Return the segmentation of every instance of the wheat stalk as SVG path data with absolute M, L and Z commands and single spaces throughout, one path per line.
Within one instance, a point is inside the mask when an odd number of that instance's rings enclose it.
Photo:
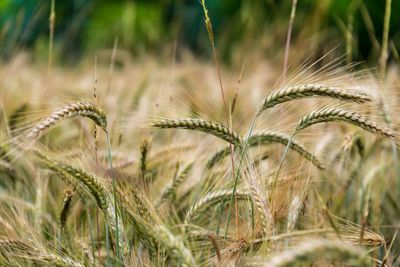
M 193 119 L 190 118 L 186 119 L 165 119 L 157 121 L 152 122 L 150 126 L 157 128 L 174 128 L 187 129 L 199 131 L 207 133 L 213 135 L 222 139 L 236 146 L 240 146 L 241 142 L 241 138 L 234 130 L 227 127 L 223 125 L 213 122 L 201 119 Z
M 391 138 L 395 138 L 396 136 L 395 132 L 376 123 L 371 121 L 355 112 L 345 110 L 336 108 L 324 108 L 310 113 L 302 118 L 299 122 L 297 126 L 296 131 L 304 129 L 312 125 L 323 122 L 328 122 L 341 121 L 349 123 L 362 128 L 367 131 L 378 134 L 385 137 Z
M 100 127 L 105 130 L 107 126 L 107 122 L 106 118 L 105 113 L 94 104 L 93 103 L 81 101 L 73 104 L 69 104 L 58 110 L 54 112 L 50 115 L 34 126 L 26 135 L 26 139 L 30 140 L 38 138 L 41 135 L 47 130 L 59 122 L 68 118 L 72 118 L 78 116 L 87 117 L 91 119 Z
M 328 97 L 343 101 L 358 103 L 362 103 L 367 102 L 372 100 L 370 96 L 359 92 L 347 92 L 342 89 L 321 84 L 303 84 L 297 85 L 289 86 L 283 89 L 280 89 L 272 93 L 264 99 L 259 112 L 260 113 L 265 110 L 279 104 L 293 100 L 304 98 L 315 97 Z

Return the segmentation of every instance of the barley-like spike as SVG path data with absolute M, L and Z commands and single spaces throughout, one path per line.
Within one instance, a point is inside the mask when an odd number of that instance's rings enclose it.
M 270 131 L 262 131 L 252 135 L 248 142 L 248 146 L 251 147 L 273 143 L 278 143 L 286 146 L 288 144 L 290 137 L 286 136 L 286 135 Z M 314 154 L 309 151 L 301 144 L 294 139 L 293 138 L 290 145 L 290 149 L 295 151 L 315 165 L 318 169 L 322 170 L 326 168 L 324 165 Z M 207 163 L 206 168 L 210 169 L 218 163 L 225 157 L 230 154 L 230 148 L 226 147 L 216 153 L 211 157 Z
M 59 161 L 52 160 L 37 151 L 35 151 L 37 155 L 41 158 L 46 165 L 46 167 L 56 172 L 66 174 L 77 181 L 79 185 L 83 187 L 88 194 L 94 198 L 97 205 L 103 213 L 108 224 L 113 232 L 116 233 L 117 226 L 115 224 L 115 217 L 118 216 L 115 212 L 114 204 L 112 200 L 111 194 L 105 185 L 102 184 L 95 175 L 89 173 L 84 170 Z M 125 249 L 123 237 L 119 236 L 120 239 L 118 240 L 120 247 Z M 123 229 L 122 225 L 119 221 L 118 228 L 121 233 Z
M 258 180 L 251 177 L 248 177 L 248 184 L 251 196 L 260 217 L 262 229 L 262 231 L 261 235 L 263 236 L 267 235 L 272 234 L 272 233 L 274 226 L 274 220 L 272 215 L 267 207 L 267 202 L 263 194 L 260 189 L 262 186 L 260 185 Z
M 161 196 L 158 202 L 158 205 L 160 205 L 164 200 L 168 199 L 172 199 L 176 192 L 178 188 L 184 181 L 187 176 L 188 172 L 189 173 L 193 166 L 193 163 L 190 163 L 184 168 L 182 172 L 177 175 L 169 185 L 162 191 Z
M 263 132 L 259 132 L 254 134 L 249 140 L 249 146 L 254 146 L 263 144 L 274 143 L 279 143 L 286 146 L 290 139 L 290 137 L 276 132 L 265 131 Z M 299 143 L 294 139 L 292 139 L 290 144 L 290 148 L 308 160 L 312 163 L 318 168 L 322 170 L 326 168 L 321 161 L 313 154 L 306 149 L 303 145 Z
M 241 142 L 241 138 L 234 130 L 227 127 L 223 125 L 213 122 L 201 119 L 194 119 L 188 118 L 190 119 L 165 119 L 157 121 L 152 122 L 151 125 L 152 127 L 161 128 L 174 128 L 187 129 L 199 131 L 211 134 L 224 140 L 236 146 L 240 146 Z
M 79 116 L 91 118 L 97 125 L 105 130 L 107 126 L 107 122 L 105 113 L 94 104 L 89 102 L 81 102 L 76 102 L 78 103 L 69 104 L 58 110 L 54 112 L 50 115 L 34 126 L 26 135 L 26 139 L 30 140 L 38 138 L 41 135 L 47 130 L 58 122 L 65 119 Z
M 373 100 L 366 94 L 359 92 L 349 92 L 342 89 L 326 85 L 320 84 L 303 84 L 301 85 L 297 85 L 289 86 L 283 89 L 280 89 L 272 93 L 267 97 L 263 101 L 260 111 L 260 113 L 265 110 L 274 106 L 281 103 L 302 98 L 319 97 L 328 97 L 344 101 L 358 103 L 362 103 Z
M 154 234 L 158 239 L 160 243 L 165 248 L 168 253 L 170 257 L 176 261 L 176 263 L 181 263 L 178 265 L 185 267 L 197 266 L 192 254 L 188 248 L 185 245 L 179 236 L 174 235 L 170 232 L 168 228 L 161 224 L 154 226 Z
M 378 134 L 385 137 L 391 138 L 395 138 L 396 136 L 395 132 L 376 123 L 371 121 L 366 118 L 355 112 L 345 110 L 336 108 L 324 108 L 310 113 L 302 118 L 298 124 L 296 130 L 301 130 L 318 123 L 325 122 L 341 121 L 349 123 L 362 128 L 367 131 Z
M 275 267 L 306 266 L 308 266 L 318 259 L 341 261 L 343 263 L 357 267 L 372 266 L 369 260 L 362 250 L 342 242 L 330 240 L 310 240 L 301 244 L 300 244 L 292 249 L 284 251 L 284 252 L 273 257 L 265 264 L 262 266 Z
M 147 160 L 149 148 L 149 142 L 146 140 L 144 140 L 141 145 L 140 148 L 140 175 L 143 180 L 145 179 L 147 170 Z
M 147 202 L 143 200 L 139 193 L 136 191 L 129 195 L 128 195 L 118 188 L 116 188 L 117 198 L 120 204 L 122 209 L 124 210 L 124 214 L 128 215 L 132 222 L 135 227 L 135 231 L 138 232 L 137 236 L 142 242 L 152 258 L 156 257 L 158 252 L 158 244 L 156 240 L 153 235 L 155 233 L 149 232 L 149 228 L 143 225 L 143 220 L 153 225 L 155 221 L 150 210 Z
M 95 199 L 97 204 L 102 211 L 106 213 L 108 207 L 108 203 L 106 189 L 103 185 L 100 184 L 97 178 L 90 174 L 80 169 L 58 161 L 52 160 L 42 155 L 40 157 L 46 165 L 46 167 L 54 171 L 59 172 L 70 175 L 74 179 L 74 183 L 82 186 Z
M 213 155 L 208 161 L 206 165 L 206 169 L 211 169 L 222 160 L 231 153 L 231 151 L 230 147 L 226 147 L 226 148 L 220 150 Z
M 29 262 L 34 263 L 41 265 L 45 264 L 45 265 L 61 267 L 82 267 L 85 265 L 66 255 L 60 255 L 48 249 L 43 250 L 43 248 L 39 247 L 31 242 L 26 242 L 22 240 L 14 239 L 4 239 L 0 241 L 0 255 L 8 257 L 14 257 L 19 260 L 23 259 Z
M 192 220 L 196 213 L 224 200 L 229 200 L 233 191 L 234 190 L 228 189 L 230 190 L 221 190 L 209 193 L 203 197 L 199 199 L 196 203 L 191 206 L 186 215 L 185 220 L 185 224 L 187 224 Z M 238 190 L 237 189 L 235 193 L 238 200 L 247 200 L 251 199 L 249 192 Z
M 60 225 L 61 229 L 64 229 L 65 225 L 66 225 L 67 217 L 71 207 L 72 197 L 73 199 L 74 192 L 68 189 L 65 192 L 62 206 L 61 211 L 59 217 Z
M 59 168 L 57 168 L 52 164 L 52 160 L 48 157 L 42 153 L 38 151 L 34 151 L 35 155 L 36 155 L 41 159 L 43 160 L 47 168 L 48 168 L 58 175 L 59 178 L 65 183 L 73 188 L 74 192 L 78 194 L 82 201 L 85 201 L 87 193 L 81 186 L 79 181 L 74 178 L 72 178 L 64 171 Z
M 247 249 L 249 245 L 245 240 L 241 239 L 235 241 L 231 244 L 225 248 L 221 250 L 222 266 L 235 266 L 237 261 L 242 253 Z

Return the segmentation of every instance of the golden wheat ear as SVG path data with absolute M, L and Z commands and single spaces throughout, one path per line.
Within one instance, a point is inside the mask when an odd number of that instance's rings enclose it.
M 191 206 L 186 214 L 185 220 L 185 224 L 189 224 L 195 216 L 201 214 L 208 208 L 221 202 L 229 200 L 234 190 L 228 189 L 230 190 L 222 190 L 210 192 L 198 200 Z M 235 194 L 236 200 L 251 200 L 250 194 L 246 191 L 236 190 Z
M 213 135 L 232 144 L 236 146 L 241 146 L 241 137 L 232 129 L 220 124 L 213 122 L 201 119 L 194 119 L 188 118 L 190 119 L 164 119 L 152 122 L 150 126 L 157 128 L 163 128 L 186 129 L 199 131 Z
M 318 110 L 314 111 L 307 115 L 302 118 L 297 125 L 296 131 L 302 130 L 312 125 L 323 122 L 340 122 L 340 121 L 349 123 L 359 127 L 369 132 L 381 135 L 381 136 L 394 139 L 396 137 L 396 133 L 392 130 L 381 125 L 375 122 L 371 121 L 367 118 L 355 112 L 336 108 L 325 108 Z
M 364 251 L 357 247 L 351 246 L 343 242 L 328 240 L 318 240 L 310 240 L 271 258 L 264 266 L 275 267 L 305 266 L 313 265 L 311 264 L 319 259 L 330 260 L 336 260 L 346 264 L 351 264 L 351 266 L 363 267 L 366 266 L 372 266 L 370 261 L 365 254 Z
M 260 113 L 267 109 L 279 104 L 290 101 L 305 98 L 322 97 L 326 97 L 343 101 L 357 103 L 364 103 L 372 100 L 372 98 L 366 94 L 359 92 L 353 91 L 353 92 L 330 86 L 321 84 L 303 84 L 297 85 L 289 86 L 283 89 L 280 89 L 272 93 L 264 99 L 259 112 Z
M 252 147 L 260 145 L 267 145 L 276 143 L 279 144 L 286 145 L 289 143 L 290 137 L 276 132 L 268 131 L 262 131 L 254 133 L 249 139 L 248 142 L 248 147 Z M 325 167 L 321 160 L 311 152 L 306 149 L 303 145 L 293 138 L 290 142 L 290 149 L 296 152 L 315 165 L 319 169 L 324 171 Z M 230 154 L 230 149 L 231 148 L 227 147 L 215 153 L 208 161 L 206 165 L 206 169 L 211 169 L 228 155 Z
M 61 121 L 70 118 L 78 117 L 78 116 L 90 118 L 92 120 L 100 127 L 105 131 L 107 126 L 107 121 L 105 113 L 96 105 L 92 103 L 88 102 L 81 101 L 73 104 L 69 104 L 54 112 L 33 127 L 24 137 L 28 140 L 32 140 L 36 139 L 46 132 L 49 129 Z

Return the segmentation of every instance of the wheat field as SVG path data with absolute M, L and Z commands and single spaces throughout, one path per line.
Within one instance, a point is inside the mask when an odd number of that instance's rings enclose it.
M 283 76 L 272 60 L 258 60 L 259 54 L 250 54 L 245 64 L 227 66 L 218 62 L 211 20 L 202 0 L 206 27 L 215 61 L 198 59 L 190 53 L 183 53 L 178 60 L 173 51 L 161 60 L 148 54 L 136 62 L 123 48 L 86 57 L 73 68 L 34 62 L 29 53 L 19 53 L 0 67 L 0 266 L 400 266 L 398 230 L 400 215 L 399 115 L 400 107 L 398 64 L 389 64 L 377 69 L 369 69 L 346 63 L 334 50 L 319 59 L 291 66 Z

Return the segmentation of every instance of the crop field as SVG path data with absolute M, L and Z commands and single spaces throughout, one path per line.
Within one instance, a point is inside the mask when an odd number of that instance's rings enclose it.
M 375 30 L 371 23 L 377 10 L 372 10 L 362 0 L 351 3 L 344 20 L 337 19 L 335 23 L 344 27 L 342 35 L 322 28 L 315 30 L 311 22 L 329 16 L 307 18 L 307 12 L 318 15 L 326 5 L 317 3 L 313 13 L 305 5 L 314 1 L 288 1 L 282 7 L 282 16 L 268 21 L 274 24 L 255 40 L 250 37 L 260 29 L 246 20 L 239 42 L 230 39 L 235 31 L 220 31 L 224 15 L 213 12 L 213 1 L 193 1 L 200 13 L 199 22 L 205 38 L 205 50 L 183 45 L 178 40 L 158 44 L 162 49 L 150 49 L 157 38 L 130 46 L 126 36 L 112 36 L 105 47 L 89 48 L 83 52 L 65 52 L 69 41 L 56 35 L 64 2 L 51 0 L 45 3 L 42 15 L 48 24 L 43 40 L 39 38 L 34 46 L 17 43 L 10 46 L 10 24 L 3 23 L 0 38 L 4 54 L 7 47 L 15 47 L 0 60 L 0 266 L 280 266 L 400 266 L 400 95 L 399 62 L 396 47 L 398 36 L 391 25 L 398 25 L 397 4 L 382 0 L 378 18 L 383 30 Z M 357 39 L 357 25 L 362 22 L 367 25 L 369 55 L 364 57 L 362 38 Z M 133 16 L 146 25 L 146 13 L 150 19 L 158 12 L 139 11 L 150 6 L 139 1 Z M 239 8 L 243 18 L 248 7 L 255 13 L 263 1 L 250 1 Z M 153 19 L 149 27 L 161 32 Z M 130 4 L 119 4 L 127 11 Z M 260 19 L 258 12 L 253 19 Z

